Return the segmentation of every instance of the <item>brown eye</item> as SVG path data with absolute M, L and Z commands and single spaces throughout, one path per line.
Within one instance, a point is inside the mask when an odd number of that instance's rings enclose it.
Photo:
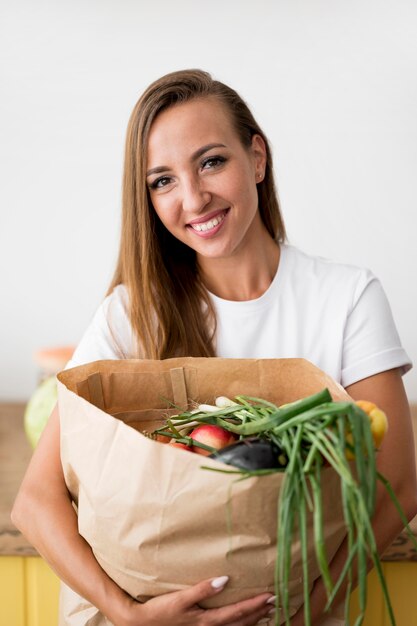
M 149 185 L 150 189 L 154 190 L 156 189 L 160 189 L 164 187 L 169 183 L 171 179 L 168 177 L 164 176 L 159 178 L 154 181 Z
M 221 156 L 217 155 L 215 156 L 209 157 L 202 162 L 202 168 L 207 169 L 212 169 L 218 167 L 226 162 L 226 159 Z

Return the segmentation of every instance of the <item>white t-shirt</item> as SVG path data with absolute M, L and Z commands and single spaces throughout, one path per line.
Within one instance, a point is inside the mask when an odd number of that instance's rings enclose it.
M 401 367 L 403 374 L 410 369 L 412 364 L 401 344 L 386 296 L 378 279 L 368 270 L 307 255 L 291 245 L 282 245 L 278 270 L 270 286 L 260 298 L 248 301 L 228 301 L 211 294 L 217 317 L 217 356 L 232 358 L 282 358 L 301 357 L 307 359 L 326 372 L 345 387 L 364 378 L 392 368 Z M 128 316 L 128 295 L 124 285 L 119 285 L 102 303 L 75 352 L 69 366 L 101 359 L 136 358 L 135 340 Z

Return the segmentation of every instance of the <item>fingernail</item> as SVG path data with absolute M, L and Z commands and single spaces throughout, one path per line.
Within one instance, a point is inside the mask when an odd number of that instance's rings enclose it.
M 211 586 L 215 589 L 219 589 L 225 586 L 229 579 L 229 576 L 223 576 L 215 578 L 211 582 Z
M 275 604 L 276 602 L 277 595 L 269 597 L 266 601 L 266 604 Z
M 271 608 L 268 612 L 268 616 L 269 615 L 276 613 L 276 609 L 277 611 L 276 607 Z

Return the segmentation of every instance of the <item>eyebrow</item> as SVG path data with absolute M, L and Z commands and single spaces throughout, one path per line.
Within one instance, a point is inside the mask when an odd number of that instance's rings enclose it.
M 226 148 L 225 144 L 219 143 L 210 143 L 200 148 L 191 155 L 191 160 L 195 160 L 202 156 L 206 152 L 214 148 L 221 147 Z M 146 175 L 147 177 L 153 174 L 169 171 L 171 169 L 167 166 L 158 166 L 147 171 Z

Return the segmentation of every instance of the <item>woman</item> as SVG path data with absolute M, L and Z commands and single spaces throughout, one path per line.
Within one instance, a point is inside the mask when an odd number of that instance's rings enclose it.
M 71 365 L 103 358 L 147 357 L 161 359 L 174 356 L 273 357 L 305 357 L 338 380 L 354 399 L 366 398 L 377 403 L 390 417 L 390 428 L 378 457 L 379 470 L 389 478 L 409 519 L 417 513 L 415 474 L 409 408 L 400 376 L 412 366 L 399 341 L 388 304 L 379 282 L 369 271 L 313 258 L 285 244 L 285 233 L 273 181 L 271 153 L 266 138 L 243 101 L 233 90 L 198 70 L 187 70 L 163 76 L 146 90 L 133 111 L 127 133 L 123 195 L 123 223 L 118 264 L 109 293 L 77 349 Z M 188 590 L 162 596 L 139 606 L 106 576 L 77 530 L 77 522 L 64 481 L 59 456 L 59 415 L 55 409 L 31 462 L 13 510 L 13 520 L 64 581 L 103 612 L 117 626 L 224 624 L 244 626 L 256 623 L 271 610 L 269 593 L 225 608 L 202 611 L 197 603 L 222 589 L 227 580 L 205 581 Z M 378 492 L 374 529 L 378 547 L 382 551 L 399 533 L 402 525 L 386 494 Z M 326 599 L 322 583 L 318 580 L 311 594 L 313 622 L 320 623 Z M 347 551 L 343 544 L 330 566 L 334 577 L 341 571 Z M 294 626 L 304 624 L 301 610 L 291 621 Z

